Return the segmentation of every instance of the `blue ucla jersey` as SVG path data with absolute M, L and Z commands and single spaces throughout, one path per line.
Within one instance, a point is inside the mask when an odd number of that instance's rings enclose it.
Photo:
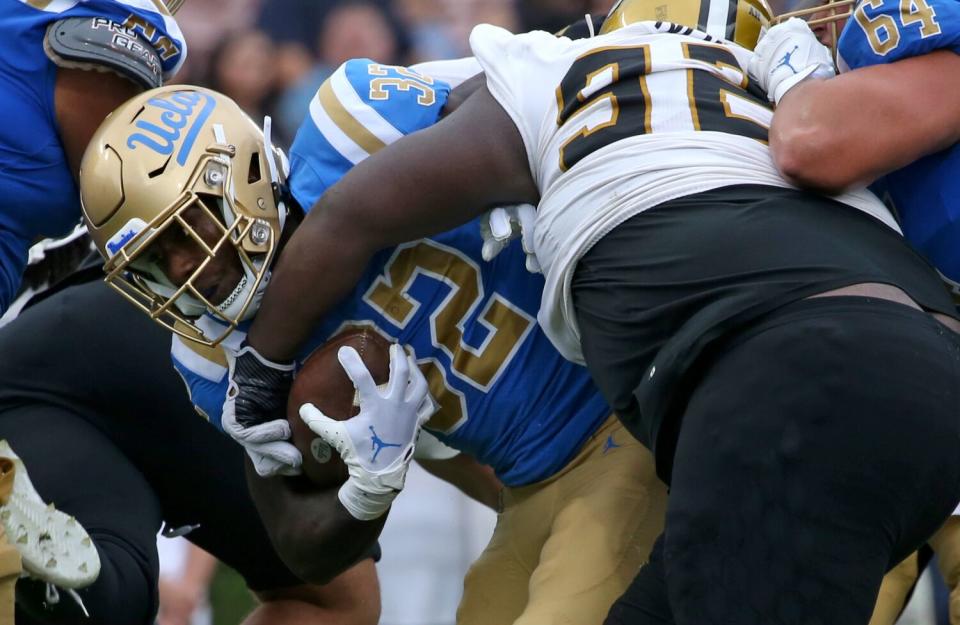
M 80 210 L 78 193 L 59 139 L 55 121 L 54 94 L 56 67 L 44 53 L 43 41 L 47 26 L 65 17 L 102 17 L 134 29 L 153 43 L 161 57 L 165 76 L 170 77 L 182 64 L 186 53 L 183 37 L 174 19 L 151 0 L 0 0 L 0 106 L 5 120 L 0 126 L 0 227 L 0 314 L 16 292 L 30 244 L 39 237 L 66 234 L 80 219 Z
M 442 441 L 492 466 L 504 483 L 514 486 L 541 481 L 560 470 L 611 413 L 584 368 L 564 360 L 536 324 L 544 278 L 524 270 L 525 255 L 519 243 L 508 247 L 492 262 L 482 261 L 479 223 L 472 222 L 449 232 L 382 251 L 370 263 L 354 292 L 318 326 L 302 357 L 345 327 L 363 325 L 412 348 L 440 408 L 427 426 Z M 387 67 L 365 60 L 353 60 L 340 67 L 321 87 L 291 149 L 291 189 L 300 205 L 309 209 L 326 189 L 366 156 L 403 135 L 435 123 L 450 87 L 404 68 Z M 211 355 L 212 350 L 174 338 L 174 363 L 189 385 L 194 403 L 217 424 L 226 388 L 226 369 L 222 356 Z M 227 347 L 240 345 L 246 326 L 226 338 Z M 218 323 L 205 316 L 200 325 Z
M 955 291 L 960 283 L 960 144 L 919 160 L 884 177 L 878 185 L 892 200 L 905 236 L 951 283 Z M 852 69 L 895 61 L 943 49 L 960 53 L 960 0 L 864 0 L 859 5 L 844 29 L 839 41 L 841 67 L 845 65 Z

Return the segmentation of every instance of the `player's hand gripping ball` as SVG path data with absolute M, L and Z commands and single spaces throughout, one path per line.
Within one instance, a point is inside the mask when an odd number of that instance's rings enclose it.
M 366 328 L 348 328 L 333 337 L 309 356 L 294 379 L 287 403 L 287 417 L 292 429 L 292 441 L 303 456 L 302 472 L 318 486 L 325 488 L 342 485 L 348 477 L 347 469 L 336 451 L 313 432 L 299 416 L 299 407 L 305 403 L 312 403 L 330 418 L 343 421 L 359 413 L 356 390 L 337 358 L 339 347 L 347 346 L 355 348 L 377 385 L 385 384 L 389 377 L 389 341 L 373 330 Z

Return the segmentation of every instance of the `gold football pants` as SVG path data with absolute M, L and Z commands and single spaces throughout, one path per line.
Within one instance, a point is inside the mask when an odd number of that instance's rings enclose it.
M 21 561 L 19 553 L 8 541 L 3 526 L 0 524 L 0 625 L 13 625 L 14 619 L 15 584 L 21 572 Z M 0 458 L 0 505 L 6 503 L 12 491 L 15 470 L 13 461 L 8 458 Z
M 667 496 L 666 488 L 656 477 L 652 455 L 625 430 L 613 416 L 590 438 L 575 458 L 557 474 L 540 483 L 502 490 L 502 508 L 491 541 L 465 577 L 464 594 L 456 616 L 459 625 L 601 625 L 612 603 L 621 595 L 648 557 L 654 541 L 663 528 Z

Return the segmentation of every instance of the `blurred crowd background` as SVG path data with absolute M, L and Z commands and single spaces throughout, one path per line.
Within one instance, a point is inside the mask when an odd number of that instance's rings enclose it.
M 493 23 L 516 33 L 537 29 L 554 32 L 590 13 L 605 14 L 614 0 L 229 0 L 188 0 L 176 15 L 190 47 L 187 62 L 174 81 L 202 85 L 228 94 L 258 122 L 265 114 L 274 118 L 274 132 L 280 145 L 289 146 L 317 88 L 341 63 L 352 58 L 369 58 L 385 64 L 408 65 L 425 61 L 469 56 L 468 36 L 474 24 Z M 465 571 L 485 546 L 495 523 L 495 514 L 413 466 L 406 491 L 397 501 L 382 539 L 384 557 L 379 566 L 383 599 L 382 625 L 452 625 Z M 167 582 L 161 588 L 161 600 L 170 610 L 161 612 L 157 625 L 236 625 L 253 604 L 239 576 L 223 567 L 213 568 L 201 554 L 190 553 L 185 540 L 175 544 L 161 537 L 162 553 L 166 553 Z M 900 625 L 934 625 L 947 616 L 938 609 L 944 603 L 942 584 L 934 575 L 926 575 Z M 192 621 L 186 620 L 179 605 L 200 606 Z M 182 578 L 196 576 L 198 583 L 182 584 Z M 189 594 L 209 595 L 210 610 L 206 601 Z M 201 574 L 183 573 L 194 566 Z
M 271 114 L 281 142 L 289 145 L 313 95 L 325 78 L 343 62 L 352 58 L 369 58 L 385 64 L 408 65 L 424 61 L 469 56 L 468 36 L 474 24 L 493 23 L 514 32 L 540 29 L 553 32 L 589 13 L 606 13 L 613 0 L 231 0 L 228 7 L 220 0 L 188 0 L 176 15 L 188 42 L 188 59 L 175 81 L 206 86 L 231 96 L 256 120 Z

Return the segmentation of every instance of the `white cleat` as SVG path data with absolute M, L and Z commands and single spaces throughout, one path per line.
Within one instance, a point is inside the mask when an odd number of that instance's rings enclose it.
M 5 440 L 0 440 L 0 458 L 10 458 L 15 464 L 13 489 L 6 504 L 0 506 L 0 520 L 6 531 L 8 541 L 20 552 L 24 573 L 32 578 L 67 589 L 81 588 L 95 582 L 100 570 L 100 561 L 98 553 L 85 529 L 72 517 L 55 509 L 54 504 L 46 504 L 33 487 L 23 463 Z

